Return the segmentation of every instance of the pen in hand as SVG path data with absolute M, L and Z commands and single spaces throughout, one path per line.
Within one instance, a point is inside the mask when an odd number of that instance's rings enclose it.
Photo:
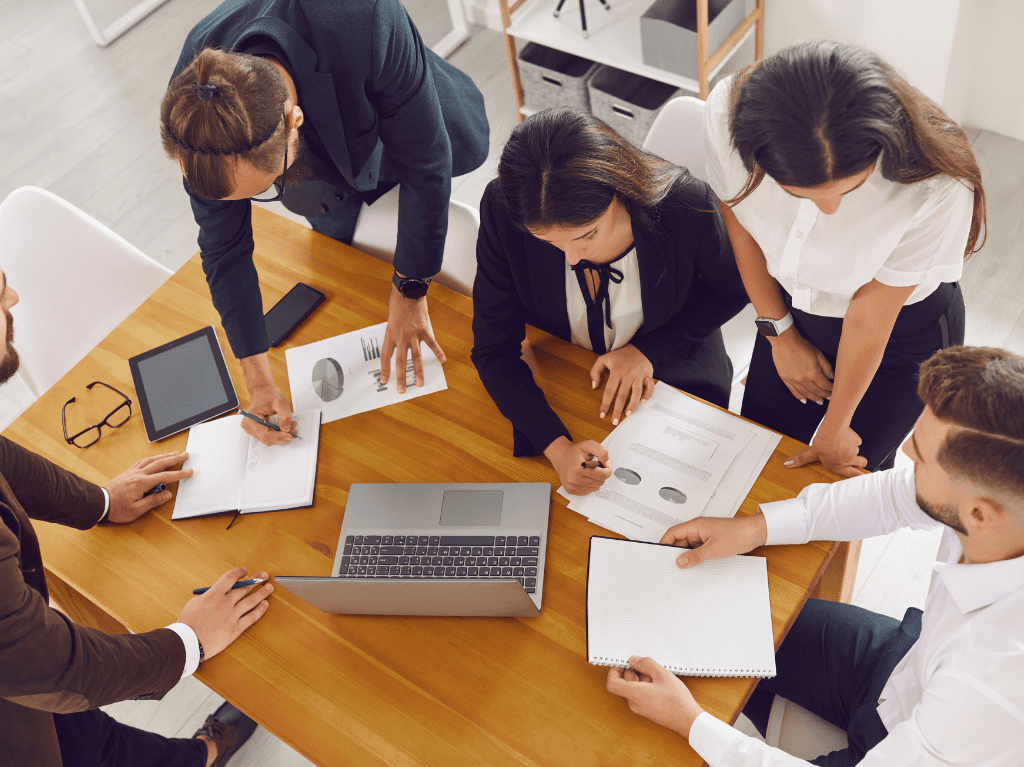
M 144 493 L 143 498 L 153 495 L 166 491 L 167 487 L 165 483 L 160 483 Z
M 258 578 L 250 579 L 239 581 L 232 585 L 231 589 L 237 589 L 259 584 L 264 582 L 264 579 Z M 192 593 L 195 595 L 200 595 L 206 593 L 211 587 L 195 588 Z
M 237 413 L 241 415 L 257 422 L 275 431 L 281 431 L 279 426 L 241 409 L 237 409 Z M 301 439 L 301 437 L 295 432 L 288 432 L 293 438 Z
M 607 468 L 596 456 L 591 456 L 590 460 L 581 462 L 581 468 L 588 469 Z

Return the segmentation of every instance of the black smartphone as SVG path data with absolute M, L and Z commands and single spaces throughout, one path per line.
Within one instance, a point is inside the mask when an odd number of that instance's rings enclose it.
M 275 347 L 281 344 L 298 326 L 325 298 L 323 293 L 303 283 L 298 283 L 279 301 L 266 313 L 265 320 L 270 346 Z

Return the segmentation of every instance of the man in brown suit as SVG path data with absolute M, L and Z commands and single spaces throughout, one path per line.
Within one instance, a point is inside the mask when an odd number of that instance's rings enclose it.
M 138 634 L 113 635 L 76 625 L 49 605 L 41 554 L 30 518 L 85 529 L 99 523 L 129 523 L 171 498 L 169 490 L 146 497 L 144 493 L 158 484 L 174 482 L 192 474 L 178 469 L 188 454 L 170 454 L 144 459 L 100 488 L 0 436 L 0 764 L 22 767 L 89 765 L 152 765 L 208 767 L 225 763 L 256 726 L 229 703 L 221 707 L 192 739 L 169 739 L 119 724 L 97 708 L 120 700 L 161 698 L 185 675 L 223 649 L 266 612 L 271 585 L 231 589 L 232 584 L 246 572 L 243 567 L 227 572 L 206 594 L 189 600 L 175 625 Z M 13 327 L 9 310 L 19 299 L 0 271 L 0 383 L 6 382 L 18 368 L 18 356 L 12 345 Z

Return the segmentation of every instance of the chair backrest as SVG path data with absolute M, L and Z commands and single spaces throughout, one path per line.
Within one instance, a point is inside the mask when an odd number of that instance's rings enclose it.
M 479 213 L 470 206 L 450 199 L 448 229 L 444 250 L 442 270 L 435 278 L 437 282 L 470 297 L 476 272 L 476 242 L 479 225 Z M 359 214 L 352 241 L 353 246 L 388 263 L 392 263 L 397 243 L 399 190 L 397 186 L 369 206 L 364 205 Z
M 9 283 L 19 292 L 20 302 L 13 310 L 22 377 L 36 396 L 42 395 L 173 274 L 170 270 L 154 261 L 99 222 L 52 193 L 30 185 L 14 190 L 0 205 L 0 267 L 6 272 Z
M 645 149 L 673 163 L 687 168 L 692 175 L 706 181 L 706 155 L 703 138 L 703 126 L 705 102 L 693 97 L 679 97 L 669 101 L 657 116 L 643 144 Z

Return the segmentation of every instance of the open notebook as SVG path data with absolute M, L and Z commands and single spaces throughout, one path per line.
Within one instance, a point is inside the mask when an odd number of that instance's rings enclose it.
M 182 468 L 195 470 L 193 475 L 179 483 L 172 520 L 237 510 L 245 514 L 310 506 L 313 501 L 321 417 L 319 409 L 293 415 L 295 425 L 292 429 L 301 437 L 283 445 L 267 446 L 242 431 L 242 415 L 231 416 L 190 427 L 186 450 L 190 454 Z
M 707 561 L 693 568 L 681 569 L 676 564 L 679 547 L 594 536 L 590 542 L 587 589 L 587 660 L 594 665 L 626 667 L 630 656 L 649 656 L 678 675 L 773 677 L 776 673 L 766 560 L 761 557 L 741 556 Z

